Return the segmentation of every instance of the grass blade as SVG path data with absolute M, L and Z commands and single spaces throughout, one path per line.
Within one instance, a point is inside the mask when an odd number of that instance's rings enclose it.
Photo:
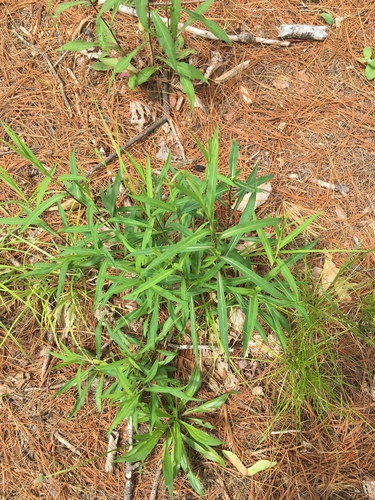
M 227 307 L 222 276 L 220 271 L 217 276 L 217 298 L 218 304 L 217 306 L 218 310 L 218 314 L 219 334 L 223 349 L 227 360 L 229 359 L 228 331 L 228 324 Z
M 173 69 L 178 73 L 175 45 L 170 32 L 158 14 L 152 10 L 151 15 L 155 28 L 158 40 L 168 59 Z
M 217 126 L 215 132 L 212 138 L 209 142 L 208 151 L 208 160 L 206 168 L 206 181 L 207 187 L 206 191 L 207 203 L 206 209 L 208 218 L 211 224 L 214 224 L 217 181 L 218 169 L 218 137 L 219 131 Z
M 246 315 L 245 320 L 243 331 L 243 338 L 242 342 L 243 346 L 243 355 L 245 355 L 248 347 L 249 342 L 252 336 L 255 326 L 258 314 L 259 303 L 258 298 L 258 294 L 254 294 L 253 296 L 249 297 L 248 307 Z

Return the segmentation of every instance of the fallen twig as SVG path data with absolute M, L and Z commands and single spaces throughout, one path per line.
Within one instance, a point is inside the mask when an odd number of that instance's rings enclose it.
M 117 151 L 112 153 L 90 169 L 85 175 L 86 179 L 90 176 L 96 171 L 105 165 L 107 165 L 117 158 L 121 153 L 129 148 L 133 145 L 141 140 L 152 132 L 159 127 L 168 121 L 168 117 L 164 114 L 163 116 L 130 140 L 126 143 Z
M 350 190 L 349 186 L 342 184 L 334 183 L 330 183 L 322 180 L 316 179 L 313 177 L 302 179 L 300 178 L 299 174 L 290 174 L 288 177 L 291 179 L 299 180 L 297 181 L 302 182 L 307 182 L 305 181 L 311 182 L 319 186 L 320 187 L 332 190 L 338 192 L 343 196 L 347 196 L 350 191 Z
M 313 178 L 309 179 L 317 185 L 324 188 L 329 189 L 336 191 L 345 196 L 349 193 L 349 187 L 345 185 L 341 185 L 336 183 L 331 183 Z
M 133 464 L 129 462 L 126 462 L 125 475 L 126 479 L 124 489 L 123 500 L 131 500 L 134 487 L 133 478 L 133 473 L 139 466 L 139 462 Z M 130 415 L 127 426 L 127 441 L 129 446 L 128 451 L 132 450 L 133 444 L 133 423 L 132 425 L 133 420 Z
M 73 445 L 68 441 L 60 434 L 57 432 L 55 432 L 54 435 L 55 439 L 65 446 L 67 448 L 79 456 L 81 455 L 81 454 L 74 445 Z
M 313 40 L 322 41 L 327 37 L 326 26 L 318 26 L 302 24 L 289 24 L 285 25 L 281 25 L 279 28 L 279 33 L 278 37 L 282 39 L 289 38 L 304 40 Z
M 142 131 L 136 136 L 123 145 L 118 151 L 112 153 L 102 160 L 88 171 L 85 175 L 86 179 L 103 166 L 107 165 L 113 161 L 123 152 L 129 148 L 133 145 L 141 140 L 166 122 L 170 121 L 169 117 L 170 109 L 168 98 L 168 85 L 164 81 L 162 88 L 162 94 L 163 106 L 165 114 L 148 127 Z
M 160 481 L 162 473 L 162 466 L 160 465 L 157 470 L 153 481 L 152 488 L 149 498 L 149 500 L 156 500 L 157 496 L 158 488 Z
M 50 71 L 57 81 L 65 104 L 71 115 L 71 106 L 67 98 L 64 88 L 63 82 L 57 73 L 53 66 L 48 57 L 42 49 L 32 44 L 20 35 L 17 31 L 13 30 L 13 31 L 20 40 L 30 48 L 41 55 L 47 64 Z
M 214 79 L 215 84 L 216 83 L 221 83 L 225 82 L 229 80 L 248 67 L 252 61 L 248 60 L 243 62 L 231 69 L 227 71 L 218 77 Z
M 230 40 L 235 42 L 250 43 L 258 43 L 268 45 L 273 45 L 286 47 L 290 45 L 290 42 L 263 38 L 254 36 L 250 33 L 241 33 L 238 35 L 227 35 Z M 220 40 L 214 34 L 209 31 L 204 30 L 190 26 L 185 27 L 185 31 L 190 33 L 194 36 L 207 39 L 216 40 Z M 124 5 L 120 5 L 118 9 L 119 12 L 130 15 L 134 17 L 138 17 L 136 10 L 132 8 L 128 7 Z M 163 22 L 167 23 L 169 20 L 160 16 Z M 179 23 L 178 27 L 180 30 L 183 26 L 183 23 Z M 99 0 L 99 4 L 103 4 L 106 0 Z

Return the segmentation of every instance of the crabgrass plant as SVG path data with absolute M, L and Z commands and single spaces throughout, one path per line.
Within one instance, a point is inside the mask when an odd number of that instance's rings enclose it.
M 63 309 L 73 311 L 81 300 L 90 300 L 98 322 L 91 336 L 91 348 L 83 345 L 73 327 L 70 328 L 71 342 L 56 338 L 56 349 L 52 354 L 61 361 L 56 368 L 76 365 L 76 374 L 60 389 L 59 394 L 75 388 L 77 395 L 71 418 L 83 407 L 89 390 L 93 390 L 99 412 L 105 399 L 118 408 L 109 432 L 124 421 L 133 422 L 135 445 L 131 451 L 123 449 L 119 461 L 143 462 L 159 442 L 163 447 L 163 471 L 166 484 L 172 496 L 174 478 L 182 469 L 197 493 L 203 496 L 203 488 L 189 461 L 188 448 L 224 466 L 224 460 L 217 450 L 220 440 L 212 436 L 212 427 L 202 416 L 222 406 L 229 396 L 227 392 L 207 401 L 200 400 L 197 395 L 203 380 L 198 363 L 199 344 L 209 325 L 212 344 L 220 347 L 224 356 L 229 360 L 231 347 L 228 315 L 231 308 L 241 308 L 245 318 L 242 334 L 242 350 L 245 355 L 254 330 L 267 342 L 267 333 L 274 332 L 285 351 L 294 316 L 309 325 L 309 316 L 299 298 L 298 285 L 291 271 L 292 266 L 309 252 L 314 244 L 292 245 L 316 216 L 292 223 L 283 218 L 257 218 L 254 208 L 258 189 L 270 176 L 257 177 L 257 167 L 243 181 L 237 168 L 238 144 L 234 142 L 230 151 L 227 176 L 218 171 L 219 135 L 217 129 L 206 147 L 198 143 L 206 162 L 205 178 L 201 180 L 187 171 L 174 169 L 168 159 L 160 171 L 153 171 L 149 159 L 143 166 L 129 155 L 127 167 L 119 156 L 120 169 L 116 177 L 101 191 L 98 201 L 91 192 L 89 181 L 78 168 L 74 151 L 70 159 L 70 173 L 55 177 L 56 166 L 49 171 L 11 129 L 3 125 L 12 142 L 9 146 L 42 173 L 44 177 L 30 198 L 26 198 L 9 174 L 1 168 L 2 179 L 18 198 L 1 205 L 2 248 L 19 260 L 20 265 L 1 266 L 2 286 L 8 295 L 16 284 L 22 301 L 36 309 L 36 302 L 41 301 L 45 323 L 56 332 L 56 321 L 51 320 L 50 308 L 64 316 Z M 170 341 L 191 343 L 196 365 L 185 384 L 174 376 L 177 350 Z M 234 214 L 247 193 L 251 194 L 240 217 L 235 220 Z M 52 206 L 61 223 L 50 225 L 46 215 Z M 121 190 L 127 191 L 128 203 L 119 203 Z M 256 265 L 261 262 L 267 270 L 263 275 L 258 274 Z M 141 423 L 147 425 L 148 433 L 137 432 Z M 110 321 L 107 311 L 115 309 L 115 319 Z M 119 300 L 126 306 L 116 309 Z M 66 197 L 72 202 L 68 211 Z M 226 217 L 217 216 L 224 211 Z

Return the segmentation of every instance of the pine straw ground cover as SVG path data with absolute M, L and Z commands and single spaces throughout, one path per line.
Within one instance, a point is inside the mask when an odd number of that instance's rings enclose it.
M 215 49 L 225 57 L 225 71 L 246 60 L 252 61 L 246 69 L 225 83 L 197 87 L 197 94 L 204 106 L 190 111 L 187 99 L 176 110 L 181 91 L 171 88 L 171 115 L 188 160 L 183 167 L 199 176 L 193 166 L 204 161 L 192 135 L 205 144 L 218 124 L 220 132 L 220 170 L 224 173 L 232 139 L 239 141 L 241 165 L 246 175 L 257 161 L 260 175 L 273 174 L 272 193 L 257 216 L 288 214 L 292 219 L 321 212 L 311 231 L 319 236 L 318 248 L 347 250 L 331 255 L 336 266 L 340 267 L 353 249 L 368 250 L 344 278 L 351 283 L 350 300 L 340 304 L 341 311 L 349 318 L 347 322 L 319 296 L 307 297 L 311 285 L 306 285 L 306 300 L 310 300 L 326 339 L 335 338 L 331 349 L 347 383 L 345 397 L 352 411 L 336 403 L 319 412 L 307 396 L 296 411 L 293 389 L 305 378 L 293 370 L 293 356 L 286 363 L 280 353 L 272 356 L 254 355 L 257 361 L 241 358 L 241 348 L 233 354 L 230 368 L 206 352 L 200 361 L 206 377 L 199 395 L 204 399 L 234 387 L 237 391 L 210 419 L 226 449 L 234 451 L 248 467 L 258 458 L 271 458 L 278 466 L 252 478 L 244 478 L 230 465 L 225 468 L 196 458 L 195 466 L 208 498 L 311 499 L 374 498 L 374 441 L 375 413 L 371 379 L 375 368 L 374 351 L 354 331 L 363 318 L 363 299 L 373 293 L 374 255 L 375 151 L 374 83 L 365 81 L 363 67 L 358 61 L 365 46 L 375 47 L 375 5 L 371 2 L 342 0 L 321 2 L 240 0 L 227 2 L 217 0 L 207 15 L 229 32 L 246 27 L 255 35 L 276 38 L 278 25 L 290 23 L 323 24 L 322 11 L 343 18 L 340 25 L 329 29 L 325 42 L 299 41 L 287 48 L 245 44 L 227 44 L 186 37 L 188 45 L 198 50 L 198 67 L 206 68 Z M 56 176 L 69 171 L 69 157 L 73 148 L 84 173 L 99 161 L 96 151 L 102 147 L 107 155 L 113 147 L 103 124 L 103 120 L 122 145 L 140 131 L 132 121 L 129 103 L 133 100 L 149 107 L 144 127 L 163 114 L 158 87 L 153 82 L 130 92 L 123 78 L 117 78 L 108 94 L 108 74 L 89 71 L 90 61 L 81 55 L 56 53 L 58 47 L 79 35 L 86 39 L 91 36 L 96 12 L 76 8 L 65 11 L 56 22 L 46 14 L 47 2 L 40 0 L 1 0 L 0 5 L 1 55 L 0 90 L 0 116 L 34 151 L 46 166 L 57 164 Z M 67 420 L 76 400 L 73 390 L 53 398 L 56 388 L 74 375 L 74 366 L 53 372 L 51 364 L 41 380 L 42 367 L 50 340 L 31 313 L 22 315 L 22 324 L 16 322 L 24 308 L 23 304 L 4 300 L 0 304 L 0 319 L 3 325 L 0 365 L 3 396 L 0 408 L 2 485 L 1 499 L 56 498 L 60 499 L 123 498 L 125 464 L 116 465 L 112 474 L 104 472 L 107 434 L 115 409 L 105 406 L 99 415 L 92 393 L 87 395 L 87 405 L 71 420 Z M 29 197 L 40 179 L 25 161 L 0 146 L 0 163 Z M 173 136 L 165 128 L 161 128 L 131 148 L 131 154 L 141 162 L 148 154 L 157 169 L 159 148 L 165 143 L 177 157 L 180 153 Z M 161 453 L 157 447 L 135 479 L 134 499 L 149 498 L 160 467 Z M 137 45 L 135 19 L 117 15 L 114 26 L 123 47 L 130 51 Z M 93 191 L 105 186 L 118 170 L 116 162 L 97 171 L 89 180 Z M 16 33 L 44 52 L 62 80 L 71 109 L 65 105 L 60 88 L 41 53 L 20 40 Z M 175 498 L 188 499 L 197 497 L 184 477 L 178 476 L 175 483 Z M 193 355 L 183 350 L 178 357 L 176 378 L 192 371 Z M 313 179 L 350 187 L 346 195 L 316 185 Z M 303 274 L 323 266 L 326 256 L 322 252 L 314 254 Z M 88 304 L 82 304 L 87 324 L 95 330 L 95 319 Z M 2 203 L 15 196 L 0 179 Z M 330 376 L 325 350 L 318 360 L 324 366 L 324 377 Z M 158 485 L 158 498 L 169 498 L 162 481 Z M 121 443 L 126 442 L 126 423 L 119 428 Z M 58 222 L 52 211 L 46 215 L 50 225 Z M 41 473 L 49 477 L 41 483 L 33 482 Z M 2 253 L 0 263 L 7 266 L 9 255 Z M 303 354 L 296 338 L 296 356 Z M 12 336 L 5 334 L 16 321 Z

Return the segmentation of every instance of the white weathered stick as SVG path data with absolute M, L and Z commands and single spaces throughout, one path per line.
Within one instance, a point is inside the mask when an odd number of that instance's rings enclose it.
M 258 43 L 268 45 L 274 45 L 281 46 L 285 47 L 290 45 L 290 42 L 256 37 L 250 33 L 242 33 L 238 35 L 228 35 L 228 37 L 231 41 L 247 43 Z M 197 37 L 214 40 L 219 40 L 216 36 L 209 31 L 204 30 L 190 26 L 186 26 L 185 31 L 186 31 Z M 120 5 L 118 11 L 124 14 L 130 15 L 134 17 L 138 17 L 135 9 L 128 7 L 124 5 Z M 164 23 L 168 23 L 168 19 L 164 18 L 160 16 L 160 17 Z M 183 23 L 180 22 L 178 26 L 180 30 L 183 26 Z M 106 0 L 99 0 L 99 4 L 103 4 Z
M 133 473 L 139 466 L 139 462 L 133 464 L 127 461 L 125 468 L 125 477 L 126 479 L 124 489 L 123 500 L 131 500 L 134 488 L 133 477 Z M 127 434 L 128 432 L 127 441 L 129 446 L 127 451 L 131 451 L 133 447 L 133 424 L 132 426 L 133 418 L 129 417 L 127 428 Z
M 324 40 L 327 36 L 326 30 L 326 26 L 317 26 L 301 24 L 289 24 L 287 25 L 281 25 L 279 28 L 279 33 L 278 37 L 283 39 L 288 38 L 300 39 L 305 40 L 315 40 L 320 41 Z
M 229 80 L 245 69 L 250 65 L 251 62 L 252 61 L 248 60 L 243 62 L 231 69 L 227 71 L 218 77 L 214 79 L 215 84 L 216 83 L 221 83 L 225 82 Z
M 67 448 L 79 456 L 81 455 L 80 450 L 79 452 L 75 446 L 74 446 L 59 433 L 55 431 L 54 435 L 55 439 L 65 446 Z
M 116 456 L 116 450 L 118 442 L 119 436 L 119 432 L 117 431 L 112 431 L 110 435 L 109 436 L 108 443 L 108 447 L 107 452 L 108 450 L 105 466 L 105 470 L 108 474 L 113 472 L 113 463 Z
M 348 186 L 335 183 L 331 183 L 317 179 L 313 178 L 309 179 L 317 185 L 324 188 L 339 192 L 343 195 L 347 195 L 348 194 L 350 190 Z

